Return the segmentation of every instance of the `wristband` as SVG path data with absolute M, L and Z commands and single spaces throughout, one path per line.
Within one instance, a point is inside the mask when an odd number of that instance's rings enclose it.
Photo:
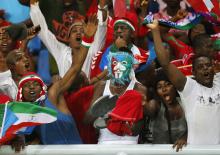
M 90 47 L 92 44 L 94 40 L 94 37 L 90 37 L 88 38 L 84 36 L 82 39 L 81 45 L 82 45 L 87 48 L 91 48 Z

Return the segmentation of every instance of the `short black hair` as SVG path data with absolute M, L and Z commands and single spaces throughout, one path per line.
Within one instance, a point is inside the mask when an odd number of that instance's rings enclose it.
M 6 61 L 7 65 L 11 66 L 9 65 L 15 65 L 16 61 L 15 58 L 16 54 L 20 52 L 21 54 L 21 51 L 16 49 L 11 51 L 7 54 L 6 59 Z
M 207 21 L 203 21 L 202 24 L 204 25 L 206 33 L 209 35 L 212 35 L 216 33 L 214 29 L 214 25 L 211 23 Z
M 198 23 L 204 26 L 205 30 L 205 34 L 211 35 L 215 34 L 215 32 L 213 24 L 207 21 L 204 20 L 200 23 Z M 192 46 L 193 43 L 193 39 L 191 39 L 191 35 L 193 28 L 188 31 L 188 35 L 189 41 Z
M 171 83 L 169 79 L 162 68 L 158 68 L 156 71 L 155 84 L 156 86 L 158 82 L 161 81 L 166 81 Z
M 207 42 L 208 39 L 210 39 L 210 36 L 208 34 L 204 33 L 205 34 L 199 34 L 194 37 L 192 41 L 192 47 L 195 49 L 202 47 L 200 46 Z
M 212 61 L 212 58 L 210 56 L 202 54 L 197 54 L 199 55 L 195 55 L 192 59 L 192 68 L 194 71 L 194 68 L 198 59 L 202 57 L 206 57 L 207 58 L 211 61 Z
M 27 27 L 25 24 L 21 23 L 17 24 L 13 24 L 5 28 L 8 33 L 8 34 L 13 41 L 22 40 L 23 40 L 28 36 L 28 32 Z

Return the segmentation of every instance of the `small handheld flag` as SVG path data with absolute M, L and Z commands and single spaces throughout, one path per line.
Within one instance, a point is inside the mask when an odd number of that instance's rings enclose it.
M 0 144 L 2 143 L 2 139 L 4 139 L 18 133 L 23 134 L 31 133 L 33 129 L 33 127 L 31 131 L 26 127 L 32 127 L 38 125 L 50 123 L 56 121 L 57 119 L 56 114 L 57 116 L 57 112 L 49 108 L 36 105 L 32 103 L 26 102 L 9 102 L 4 104 L 0 104 Z

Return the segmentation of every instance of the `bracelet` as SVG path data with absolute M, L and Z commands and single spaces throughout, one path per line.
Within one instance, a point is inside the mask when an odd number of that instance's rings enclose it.
M 88 38 L 84 36 L 83 36 L 81 44 L 82 45 L 87 48 L 90 48 L 94 40 L 94 37 L 90 37 Z

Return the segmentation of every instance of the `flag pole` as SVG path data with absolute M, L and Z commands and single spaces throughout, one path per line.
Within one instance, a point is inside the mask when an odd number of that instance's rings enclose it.
M 6 117 L 7 109 L 7 104 L 10 102 L 6 102 L 5 105 L 4 115 L 3 118 L 2 125 L 0 133 L 0 139 L 1 139 L 3 135 L 3 131 Z

